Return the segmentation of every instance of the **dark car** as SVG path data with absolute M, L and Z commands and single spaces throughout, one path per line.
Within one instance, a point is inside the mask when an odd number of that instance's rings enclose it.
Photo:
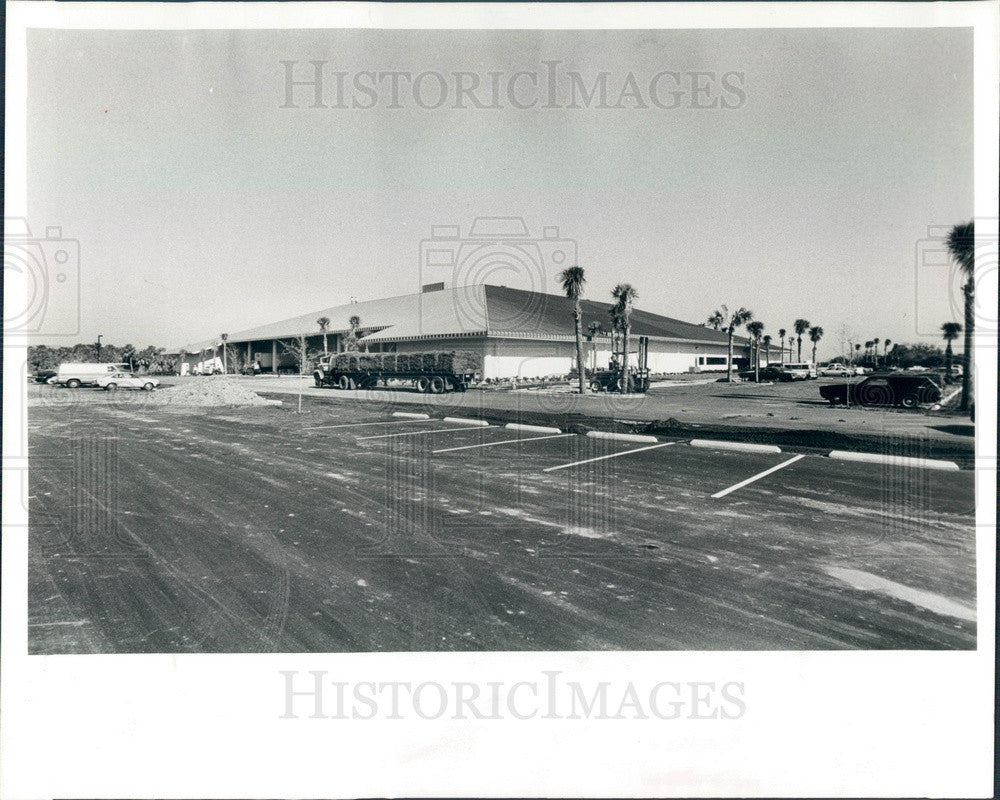
M 784 371 L 781 367 L 773 365 L 759 367 L 759 381 L 789 381 L 792 379 L 790 375 Z M 756 372 L 752 369 L 740 371 L 739 376 L 743 381 L 754 381 L 756 377 Z
M 899 406 L 905 408 L 915 408 L 922 404 L 938 402 L 942 394 L 940 386 L 928 376 L 907 374 L 877 374 L 855 383 L 832 384 L 820 387 L 820 394 L 833 405 L 840 403 L 856 405 L 867 406 Z
M 31 379 L 38 383 L 46 383 L 51 379 L 55 377 L 57 373 L 55 370 L 47 369 L 36 371 L 36 373 Z

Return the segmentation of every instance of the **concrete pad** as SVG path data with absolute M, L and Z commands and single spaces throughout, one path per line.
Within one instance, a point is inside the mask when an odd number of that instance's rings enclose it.
M 442 420 L 449 423 L 483 427 L 489 427 L 490 423 L 484 420 L 471 418 L 455 417 L 446 417 Z
M 897 456 L 874 453 L 866 453 L 847 451 L 831 451 L 828 456 L 834 459 L 850 461 L 939 470 L 958 471 L 960 468 L 957 463 L 950 461 Z
M 550 427 L 526 424 L 518 423 L 507 423 L 504 427 L 507 429 L 543 433 L 550 433 L 557 434 L 562 433 L 562 429 L 555 427 Z
M 599 439 L 604 439 L 618 441 L 632 442 L 655 443 L 659 441 L 656 436 L 648 435 L 610 432 L 596 431 L 590 431 L 586 434 L 588 438 Z
M 393 417 L 416 419 L 429 419 L 430 415 L 425 413 L 407 412 L 396 411 L 392 413 Z
M 773 445 L 758 444 L 752 443 L 715 440 L 694 439 L 690 441 L 690 445 L 697 448 L 738 451 L 743 452 L 766 453 L 781 453 L 780 447 Z

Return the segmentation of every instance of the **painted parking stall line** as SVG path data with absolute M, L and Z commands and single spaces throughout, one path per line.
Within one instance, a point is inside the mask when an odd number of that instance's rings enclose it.
M 431 452 L 435 454 L 471 449 L 491 447 L 518 443 L 571 437 L 577 434 L 568 433 L 566 434 L 560 434 L 532 437 L 525 438 L 520 437 L 494 442 L 459 446 L 434 450 Z
M 804 454 L 799 454 L 777 465 L 748 478 L 721 491 L 710 496 L 714 499 L 723 497 L 786 467 L 804 458 Z
M 619 457 L 632 454 L 669 446 L 677 444 L 677 442 L 665 442 L 615 453 L 590 458 L 550 467 L 543 469 L 543 472 L 550 472 L 569 468 L 580 465 Z
M 408 436 L 428 435 L 440 433 L 460 431 L 467 432 L 471 430 L 470 426 L 466 425 L 465 426 L 440 429 L 413 431 L 409 431 L 401 433 L 395 433 L 356 437 L 356 441 L 391 438 L 400 438 Z M 477 426 L 477 429 L 484 429 L 491 426 L 487 425 L 485 426 Z

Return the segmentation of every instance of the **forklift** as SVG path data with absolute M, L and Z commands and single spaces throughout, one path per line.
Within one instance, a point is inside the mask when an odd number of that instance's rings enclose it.
M 593 392 L 623 392 L 623 379 L 621 365 L 625 356 L 623 342 L 621 351 L 617 350 L 619 343 L 612 339 L 613 350 L 608 367 L 603 369 L 586 369 L 585 374 L 589 389 Z M 636 365 L 628 368 L 627 376 L 630 393 L 645 393 L 650 387 L 650 372 L 648 366 L 648 354 L 649 340 L 648 336 L 639 336 Z

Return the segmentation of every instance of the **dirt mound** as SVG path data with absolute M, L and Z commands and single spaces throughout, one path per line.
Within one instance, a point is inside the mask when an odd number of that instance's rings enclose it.
M 158 404 L 176 406 L 255 406 L 280 405 L 282 401 L 265 399 L 241 384 L 237 379 L 204 377 L 192 380 L 176 386 L 162 389 L 153 392 L 149 399 Z

